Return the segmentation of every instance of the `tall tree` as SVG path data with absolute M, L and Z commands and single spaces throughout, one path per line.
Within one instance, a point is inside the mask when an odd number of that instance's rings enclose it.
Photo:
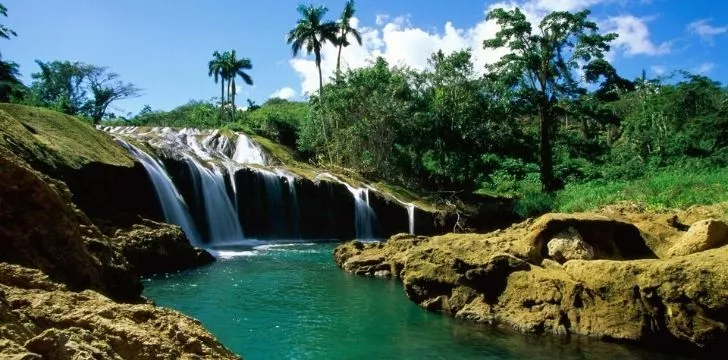
M 362 40 L 361 35 L 356 28 L 351 27 L 351 19 L 355 13 L 355 5 L 354 0 L 348 0 L 345 5 L 338 23 L 339 29 L 338 50 L 336 70 L 338 75 L 340 72 L 340 65 L 341 55 L 343 47 L 348 47 L 350 44 L 348 40 L 348 35 L 352 35 L 359 45 L 362 46 Z
M 484 49 L 508 47 L 510 51 L 494 64 L 488 66 L 490 76 L 498 80 L 506 82 L 518 90 L 524 100 L 538 110 L 540 125 L 540 156 L 541 164 L 540 175 L 543 188 L 547 191 L 555 191 L 559 186 L 554 178 L 552 152 L 552 133 L 559 106 L 559 101 L 570 99 L 586 92 L 581 83 L 574 75 L 575 70 L 580 69 L 591 74 L 585 81 L 595 81 L 597 69 L 605 70 L 604 52 L 609 51 L 609 42 L 617 38 L 615 33 L 599 34 L 597 24 L 587 19 L 590 13 L 587 9 L 578 13 L 562 12 L 553 12 L 542 19 L 535 32 L 523 13 L 517 8 L 513 10 L 495 9 L 488 13 L 487 20 L 495 20 L 500 27 L 494 38 L 484 41 Z
M 228 57 L 228 51 L 222 54 L 218 51 L 214 51 L 213 55 L 213 59 L 208 62 L 208 76 L 213 77 L 216 84 L 220 79 L 221 83 L 220 113 L 220 121 L 222 121 L 224 112 L 225 96 L 225 82 L 227 78 L 227 75 L 225 71 L 226 58 Z
M 244 71 L 252 69 L 252 61 L 248 58 L 242 58 L 238 59 L 236 56 L 236 51 L 232 50 L 229 54 L 224 63 L 225 74 L 227 75 L 230 88 L 230 94 L 229 99 L 231 100 L 232 110 L 232 121 L 235 121 L 236 110 L 235 105 L 235 97 L 237 89 L 236 90 L 235 79 L 239 76 L 248 85 L 253 85 L 253 81 L 249 74 Z
M 94 124 L 98 124 L 102 119 L 106 113 L 107 109 L 112 102 L 133 97 L 139 96 L 141 90 L 131 83 L 125 83 L 119 80 L 119 74 L 111 72 L 105 67 L 101 67 L 91 66 L 86 76 L 88 80 L 88 87 L 92 95 L 91 104 L 89 108 L 90 114 Z
M 108 68 L 77 62 L 62 61 L 44 62 L 37 60 L 36 61 L 42 71 L 31 75 L 34 81 L 30 88 L 30 93 L 26 100 L 29 104 L 51 108 L 72 115 L 84 115 L 90 117 L 96 125 L 103 118 L 109 105 L 114 101 L 137 96 L 140 90 L 130 83 L 121 82 L 117 73 L 111 72 Z
M 20 75 L 19 71 L 19 67 L 17 63 L 10 61 L 3 61 L 0 57 L 0 102 L 5 102 L 10 101 L 11 97 L 15 97 L 22 96 L 22 90 L 24 87 L 22 83 L 19 79 Z
M 319 96 L 322 96 L 323 83 L 321 67 L 321 53 L 323 45 L 327 42 L 338 44 L 338 38 L 339 26 L 334 22 L 322 20 L 328 10 L 325 6 L 303 5 L 299 5 L 297 10 L 301 16 L 297 23 L 296 27 L 289 31 L 287 38 L 287 43 L 291 46 L 293 57 L 297 56 L 301 49 L 305 49 L 307 54 L 313 53 L 315 57 L 315 63 L 318 70 L 319 78 Z
M 40 72 L 31 74 L 33 81 L 31 85 L 29 102 L 33 105 L 47 107 L 71 115 L 81 115 L 87 111 L 87 90 L 85 83 L 87 76 L 90 71 L 89 66 L 80 62 L 59 61 L 47 62 L 36 60 L 37 65 L 40 67 Z

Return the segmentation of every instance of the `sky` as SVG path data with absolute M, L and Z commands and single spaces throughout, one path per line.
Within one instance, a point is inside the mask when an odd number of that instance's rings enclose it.
M 240 86 L 236 102 L 243 106 L 247 97 L 259 104 L 271 97 L 301 100 L 318 88 L 318 77 L 312 57 L 303 54 L 294 59 L 285 40 L 287 32 L 294 27 L 298 17 L 296 0 L 123 0 L 3 0 L 9 15 L 0 22 L 19 34 L 9 40 L 0 39 L 0 49 L 3 59 L 18 62 L 24 83 L 30 84 L 30 74 L 39 71 L 35 61 L 70 60 L 108 67 L 143 90 L 141 96 L 116 102 L 111 109 L 118 114 L 137 113 L 146 104 L 157 110 L 168 110 L 192 100 L 208 100 L 219 95 L 221 87 L 208 76 L 207 65 L 214 50 L 236 49 L 237 55 L 251 58 L 254 86 Z M 495 35 L 499 27 L 484 19 L 487 12 L 496 7 L 520 7 L 533 23 L 554 10 L 577 11 L 588 8 L 603 32 L 615 32 L 619 35 L 608 56 L 623 78 L 636 78 L 645 70 L 649 77 L 665 76 L 676 70 L 684 70 L 708 76 L 726 85 L 728 80 L 728 1 L 718 0 L 506 0 L 494 1 L 472 0 L 357 0 L 354 24 L 364 36 L 364 46 L 352 45 L 343 51 L 343 66 L 354 68 L 365 66 L 377 56 L 382 56 L 392 64 L 424 69 L 431 53 L 441 49 L 446 53 L 465 48 L 472 48 L 476 64 L 480 69 L 497 58 L 500 53 L 482 50 L 482 41 Z M 337 50 L 330 46 L 324 49 L 322 69 L 325 76 L 333 74 Z M 337 20 L 345 0 L 317 0 L 314 4 L 329 7 L 328 19 Z

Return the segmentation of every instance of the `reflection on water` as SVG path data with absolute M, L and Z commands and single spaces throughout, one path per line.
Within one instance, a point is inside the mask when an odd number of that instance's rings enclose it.
M 288 244 L 258 245 L 242 249 L 227 248 L 228 257 L 210 266 L 177 274 L 157 276 L 145 281 L 145 295 L 161 305 L 171 307 L 198 319 L 228 347 L 248 359 L 564 359 L 654 359 L 656 354 L 620 345 L 605 343 L 580 337 L 570 339 L 553 336 L 528 336 L 501 329 L 495 329 L 426 312 L 408 300 L 398 281 L 363 278 L 350 275 L 336 268 L 332 259 L 333 244 Z

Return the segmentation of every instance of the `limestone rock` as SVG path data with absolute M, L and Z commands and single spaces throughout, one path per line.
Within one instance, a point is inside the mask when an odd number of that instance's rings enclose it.
M 0 262 L 0 272 L 17 274 L 9 283 L 0 277 L 0 353 L 0 358 L 65 360 L 70 359 L 240 359 L 222 345 L 195 320 L 171 310 L 156 307 L 150 304 L 120 304 L 94 291 L 71 292 L 54 283 L 44 274 L 39 271 Z
M 708 220 L 703 220 L 693 223 L 688 230 L 668 252 L 669 256 L 683 256 L 718 247 L 728 244 L 728 224 L 722 221 L 710 219 Z
M 121 254 L 115 250 L 83 213 L 72 204 L 64 184 L 54 180 L 32 169 L 11 153 L 7 153 L 0 147 L 0 220 L 0 260 L 42 270 L 54 278 L 66 284 L 72 289 L 95 289 L 117 299 L 125 300 L 138 299 L 142 288 L 137 277 Z
M 548 253 L 549 257 L 561 263 L 571 260 L 590 260 L 594 259 L 594 251 L 593 247 L 584 241 L 578 231 L 571 227 L 568 228 L 559 233 L 555 236 L 547 243 Z
M 108 231 L 114 234 L 111 240 L 114 246 L 118 247 L 126 259 L 140 276 L 162 273 L 173 272 L 209 264 L 216 260 L 208 251 L 192 246 L 186 236 L 178 226 L 146 220 L 141 223 L 135 224 L 127 228 L 117 228 Z
M 657 241 L 642 231 L 650 215 L 640 214 L 640 229 L 624 220 L 629 216 L 622 213 L 619 218 L 589 214 L 547 214 L 540 218 L 513 225 L 507 229 L 486 234 L 448 234 L 431 238 L 395 237 L 382 244 L 345 243 L 335 249 L 335 260 L 344 270 L 357 274 L 369 275 L 372 269 L 387 265 L 401 279 L 408 298 L 425 309 L 492 325 L 506 325 L 525 333 L 579 334 L 614 341 L 628 341 L 664 349 L 671 347 L 704 353 L 721 352 L 728 337 L 728 246 L 679 257 L 658 259 L 648 244 L 663 246 L 682 234 L 676 227 L 670 230 L 664 214 L 655 215 L 652 220 L 659 222 L 661 240 Z M 584 258 L 591 258 L 587 245 L 592 247 L 595 260 L 571 260 L 561 264 L 548 258 L 549 241 L 565 230 L 572 233 L 568 240 L 577 240 Z M 581 241 L 573 233 L 579 232 Z

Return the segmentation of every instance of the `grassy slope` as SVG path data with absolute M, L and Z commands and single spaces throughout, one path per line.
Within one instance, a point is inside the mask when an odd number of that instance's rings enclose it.
M 133 167 L 133 160 L 109 135 L 95 129 L 90 125 L 74 117 L 62 114 L 51 110 L 12 104 L 0 104 L 0 145 L 11 151 L 17 153 L 28 161 L 40 161 L 52 167 L 57 168 L 61 166 L 77 169 L 89 163 L 100 162 L 118 166 Z
M 596 182 L 569 186 L 556 195 L 554 209 L 561 212 L 569 212 L 593 210 L 617 202 L 628 201 L 646 205 L 649 209 L 657 211 L 673 208 L 686 208 L 693 205 L 708 205 L 728 201 L 728 169 L 707 169 L 702 172 L 670 170 L 654 174 L 645 178 L 633 181 L 603 182 Z

